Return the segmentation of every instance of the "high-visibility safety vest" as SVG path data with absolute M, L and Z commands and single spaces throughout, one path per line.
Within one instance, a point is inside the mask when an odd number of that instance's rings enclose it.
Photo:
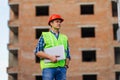
M 63 35 L 64 34 L 59 34 L 58 40 L 53 33 L 49 32 L 42 32 L 43 38 L 44 38 L 45 46 L 44 48 L 48 48 L 57 46 L 62 45 L 63 45 L 65 50 L 67 50 L 67 36 Z M 60 60 L 55 63 L 51 62 L 45 62 L 44 59 L 41 59 L 40 62 L 41 69 L 48 68 L 62 67 L 64 67 L 65 63 L 65 60 Z M 65 55 L 66 57 L 66 52 Z

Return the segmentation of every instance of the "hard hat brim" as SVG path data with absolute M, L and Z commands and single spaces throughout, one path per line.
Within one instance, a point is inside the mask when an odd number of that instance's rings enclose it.
M 50 22 L 54 21 L 55 20 L 61 20 L 62 23 L 63 21 L 65 20 L 61 18 L 57 18 L 55 19 L 54 19 L 50 21 L 49 20 L 48 25 L 50 25 Z

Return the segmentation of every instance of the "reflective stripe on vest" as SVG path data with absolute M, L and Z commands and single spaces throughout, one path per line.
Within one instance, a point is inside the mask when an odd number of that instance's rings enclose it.
M 67 50 L 67 37 L 65 35 L 61 34 L 59 34 L 58 40 L 55 36 L 55 35 L 50 32 L 42 32 L 43 38 L 45 43 L 45 47 L 43 48 L 48 48 L 61 45 L 64 45 L 65 50 Z M 61 60 L 56 62 L 57 63 L 53 63 L 51 62 L 45 63 L 43 59 L 40 61 L 40 63 L 41 69 L 45 68 L 49 68 L 58 67 L 59 66 L 60 67 L 64 67 L 65 63 L 65 60 Z M 66 52 L 65 55 L 66 57 Z

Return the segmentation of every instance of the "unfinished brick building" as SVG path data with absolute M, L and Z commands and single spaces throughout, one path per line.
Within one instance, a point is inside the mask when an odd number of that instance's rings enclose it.
M 116 32 L 118 28 L 117 2 L 114 0 L 9 0 L 10 12 L 10 19 L 8 23 L 10 31 L 10 40 L 8 45 L 9 55 L 9 65 L 7 69 L 7 72 L 9 76 L 9 80 L 42 80 L 41 78 L 42 76 L 41 71 L 39 65 L 39 58 L 37 58 L 34 54 L 34 50 L 35 48 L 42 31 L 48 31 L 49 27 L 47 23 L 49 15 L 56 13 L 61 14 L 65 20 L 62 25 L 61 32 L 67 35 L 69 39 L 70 49 L 72 59 L 70 65 L 70 67 L 67 72 L 67 80 L 120 80 L 120 44 L 117 40 L 117 37 Z

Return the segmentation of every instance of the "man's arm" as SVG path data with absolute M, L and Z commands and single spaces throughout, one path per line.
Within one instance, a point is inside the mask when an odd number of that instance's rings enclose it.
M 53 62 L 57 62 L 57 56 L 52 56 L 47 54 L 42 51 L 40 51 L 35 55 L 42 58 L 45 58 L 51 60 Z
M 67 54 L 66 63 L 65 65 L 68 69 L 69 65 L 71 58 L 70 54 L 69 43 L 68 44 L 66 52 Z
M 43 36 L 41 36 L 36 47 L 35 52 L 34 52 L 37 57 L 42 58 L 50 59 L 52 62 L 57 62 L 57 56 L 51 56 L 47 54 L 44 53 L 44 45 L 45 45 L 44 41 Z

